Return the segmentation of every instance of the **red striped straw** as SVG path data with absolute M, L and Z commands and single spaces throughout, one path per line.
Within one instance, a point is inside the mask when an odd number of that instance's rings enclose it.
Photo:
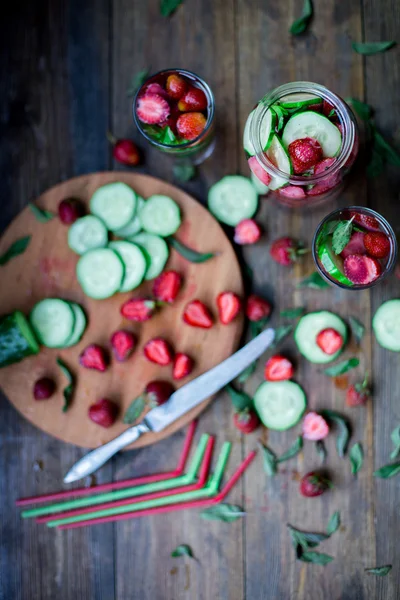
M 189 426 L 184 442 L 182 450 L 176 469 L 172 471 L 122 480 L 121 481 L 111 482 L 94 486 L 67 490 L 31 497 L 21 498 L 16 500 L 16 506 L 23 506 L 35 503 L 39 503 L 89 494 L 128 487 L 143 484 L 170 479 L 182 475 L 183 471 L 185 467 L 192 443 L 197 423 L 195 419 Z
M 210 466 L 214 442 L 214 437 L 209 437 L 202 462 L 197 482 L 193 484 L 147 494 L 140 496 L 135 496 L 133 501 L 132 496 L 122 500 L 108 502 L 94 506 L 90 506 L 86 508 L 67 511 L 59 513 L 41 516 L 36 518 L 36 523 L 41 523 L 89 513 L 99 510 L 117 507 L 135 503 L 173 495 L 180 493 L 192 491 L 200 489 L 205 486 Z
M 240 465 L 221 491 L 221 492 L 211 499 L 210 498 L 170 505 L 126 513 L 97 518 L 58 526 L 59 529 L 71 529 L 85 526 L 124 520 L 126 519 L 154 515 L 154 514 L 171 512 L 185 509 L 205 507 L 219 503 L 224 499 L 255 457 L 257 452 L 253 450 Z

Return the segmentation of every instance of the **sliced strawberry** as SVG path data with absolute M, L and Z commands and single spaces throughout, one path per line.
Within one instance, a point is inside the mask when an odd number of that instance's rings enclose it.
M 349 255 L 344 262 L 344 269 L 346 277 L 355 284 L 362 285 L 366 285 L 371 283 L 379 277 L 382 271 L 382 268 L 380 264 L 376 259 L 361 255 Z
M 192 112 L 183 114 L 179 117 L 176 123 L 177 133 L 183 138 L 187 140 L 192 140 L 198 137 L 203 131 L 205 127 L 207 122 L 206 118 L 202 113 L 198 112 Z
M 148 341 L 144 347 L 144 354 L 149 361 L 160 365 L 165 366 L 171 363 L 173 359 L 173 352 L 170 346 L 166 340 L 160 337 L 152 339 Z
M 306 194 L 303 188 L 299 186 L 288 186 L 278 190 L 280 195 L 291 198 L 296 199 L 301 199 L 306 197 Z
M 271 304 L 264 299 L 254 294 L 248 297 L 246 307 L 246 315 L 249 320 L 255 322 L 259 321 L 266 318 L 270 315 L 272 309 Z
M 138 98 L 136 105 L 136 113 L 140 121 L 147 124 L 160 124 L 168 118 L 170 113 L 170 108 L 166 99 L 159 94 L 146 94 Z
M 120 310 L 121 314 L 127 319 L 132 321 L 141 322 L 149 320 L 152 316 L 155 310 L 156 306 L 156 301 L 146 298 L 132 298 L 123 304 Z
M 175 100 L 179 100 L 183 95 L 186 91 L 187 87 L 187 83 L 184 78 L 176 73 L 175 73 L 168 76 L 166 83 L 166 90 L 169 96 Z
M 260 421 L 258 415 L 253 410 L 245 409 L 242 411 L 234 413 L 234 424 L 237 429 L 243 433 L 248 434 L 254 431 L 260 425 Z
M 121 362 L 127 360 L 132 353 L 135 348 L 137 341 L 135 336 L 132 332 L 124 330 L 119 330 L 114 332 L 111 338 L 111 345 L 113 349 L 116 359 Z
M 333 328 L 326 328 L 318 333 L 316 340 L 317 344 L 325 354 L 332 355 L 339 351 L 343 345 L 343 338 L 341 334 Z
M 327 158 L 322 160 L 315 165 L 313 174 L 315 175 L 319 175 L 323 173 L 328 169 L 336 162 L 336 158 Z
M 261 230 L 258 224 L 252 219 L 244 219 L 238 223 L 235 228 L 234 236 L 234 240 L 236 244 L 243 245 L 247 245 L 256 243 L 260 238 L 261 234 Z
M 182 283 L 182 278 L 180 274 L 175 271 L 171 270 L 172 271 L 166 271 L 160 274 L 155 280 L 153 286 L 153 294 L 157 300 L 165 302 L 172 303 L 175 299 L 181 287 Z
M 207 109 L 207 98 L 204 92 L 199 88 L 192 86 L 190 86 L 184 94 L 180 98 L 178 103 L 178 107 L 181 112 L 194 112 L 203 111 Z
M 79 360 L 80 365 L 86 368 L 91 369 L 97 370 L 101 372 L 105 371 L 108 365 L 108 356 L 104 348 L 97 344 L 92 344 L 87 346 L 80 355 Z
M 349 218 L 353 218 L 354 223 L 358 224 L 367 229 L 371 231 L 376 231 L 381 229 L 379 223 L 375 217 L 363 213 L 359 213 L 355 211 L 350 211 Z
M 208 308 L 204 304 L 204 303 L 197 299 L 195 299 L 186 305 L 183 314 L 183 318 L 184 322 L 194 327 L 205 328 L 211 328 L 213 324 L 212 316 Z
M 341 180 L 341 176 L 340 173 L 335 173 L 325 178 L 320 182 L 316 184 L 310 189 L 306 192 L 308 196 L 317 196 L 325 193 L 337 186 Z
M 366 249 L 364 243 L 364 234 L 361 232 L 354 232 L 351 236 L 350 240 L 341 253 L 341 257 L 344 259 L 351 255 L 366 255 Z
M 329 433 L 329 427 L 327 423 L 323 417 L 315 412 L 310 412 L 304 417 L 303 424 L 303 438 L 308 440 L 315 441 L 321 440 L 327 437 Z
M 288 148 L 288 152 L 292 161 L 295 174 L 301 174 L 308 170 L 319 162 L 323 156 L 322 147 L 316 139 L 308 137 L 306 138 L 298 139 L 289 144 Z
M 217 297 L 216 301 L 218 309 L 219 314 L 219 318 L 222 324 L 228 324 L 233 321 L 240 311 L 241 307 L 241 301 L 238 295 L 232 292 L 221 292 Z
M 165 98 L 167 97 L 166 91 L 164 89 L 159 83 L 155 82 L 153 82 L 148 85 L 145 89 L 143 95 L 156 94 L 161 96 Z
M 282 381 L 290 379 L 294 373 L 294 368 L 292 364 L 288 359 L 281 355 L 274 355 L 269 358 L 265 365 L 264 376 L 266 381 Z
M 89 407 L 88 414 L 89 418 L 95 423 L 105 428 L 111 427 L 115 421 L 117 417 L 118 413 L 118 406 L 112 401 L 108 399 L 100 399 L 94 404 Z
M 264 185 L 268 186 L 272 179 L 269 173 L 261 166 L 256 157 L 257 156 L 253 156 L 248 159 L 248 165 L 250 169 L 253 173 Z
M 386 258 L 390 253 L 391 248 L 391 244 L 389 239 L 385 233 L 381 232 L 369 232 L 364 234 L 364 245 L 369 255 L 375 258 Z
M 194 362 L 192 358 L 186 354 L 182 353 L 177 353 L 174 358 L 173 371 L 173 377 L 175 380 L 179 380 L 189 375 L 192 371 L 194 366 Z

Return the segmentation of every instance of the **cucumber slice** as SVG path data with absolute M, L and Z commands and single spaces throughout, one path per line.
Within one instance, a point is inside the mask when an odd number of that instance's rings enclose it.
M 30 321 L 35 334 L 42 344 L 50 348 L 60 348 L 66 345 L 73 332 L 75 323 L 75 314 L 68 302 L 55 298 L 47 298 L 37 303 L 34 307 L 30 314 Z
M 344 274 L 343 260 L 340 256 L 335 254 L 332 248 L 332 241 L 328 238 L 325 242 L 321 243 L 318 248 L 318 255 L 322 265 L 327 273 L 333 278 L 344 285 L 352 287 L 353 284 Z
M 289 155 L 278 136 L 274 134 L 269 148 L 266 154 L 268 158 L 272 163 L 276 167 L 290 176 L 293 170 Z M 282 187 L 288 183 L 289 177 L 285 178 L 286 177 L 272 177 L 269 187 L 272 191 Z
M 124 183 L 119 182 L 104 185 L 97 189 L 90 200 L 90 211 L 104 222 L 109 230 L 115 231 L 127 225 L 134 217 L 136 212 L 137 200 L 136 194 L 133 189 Z
M 163 237 L 166 237 L 176 232 L 181 223 L 180 209 L 176 202 L 170 197 L 163 195 L 154 195 L 148 198 L 140 212 L 139 216 L 142 227 L 146 232 Z
M 282 138 L 283 143 L 286 148 L 295 140 L 310 137 L 317 140 L 321 145 L 324 157 L 335 157 L 340 150 L 342 141 L 341 133 L 337 127 L 326 117 L 313 111 L 308 110 L 296 114 L 291 117 L 287 123 L 283 131 Z
M 288 110 L 293 109 L 305 109 L 311 105 L 315 105 L 322 104 L 323 100 L 321 98 L 309 93 L 298 93 L 294 94 L 290 94 L 280 99 L 280 105 Z
M 2 367 L 18 362 L 28 356 L 39 353 L 39 346 L 32 329 L 22 312 L 16 311 L 0 318 L 0 367 Z
M 339 356 L 345 345 L 347 340 L 347 327 L 344 321 L 340 317 L 329 311 L 319 311 L 310 313 L 302 317 L 299 322 L 294 333 L 294 338 L 300 353 L 312 363 L 324 364 L 334 360 Z M 317 345 L 316 340 L 317 335 L 323 330 L 329 328 L 333 328 L 343 337 L 343 346 L 339 351 L 332 355 L 327 354 Z
M 224 177 L 210 188 L 208 195 L 208 207 L 211 213 L 221 222 L 231 226 L 235 226 L 244 219 L 250 218 L 256 213 L 258 206 L 258 200 L 257 193 L 253 185 L 249 179 L 245 177 L 237 175 L 233 175 Z
M 250 176 L 252 183 L 258 195 L 266 195 L 269 191 L 269 186 L 263 184 L 253 172 L 252 171 Z
M 108 242 L 108 234 L 106 226 L 100 219 L 95 216 L 87 215 L 74 222 L 69 229 L 68 234 L 68 244 L 71 249 L 78 254 L 81 255 L 89 250 L 106 246 Z
M 304 413 L 306 406 L 306 396 L 303 390 L 297 383 L 290 381 L 284 381 L 270 382 L 266 381 L 260 385 L 255 394 L 254 399 L 254 406 L 263 424 L 270 429 L 281 431 L 286 430 L 296 425 Z
M 87 324 L 87 319 L 85 314 L 82 308 L 78 303 L 70 302 L 69 304 L 74 313 L 75 318 L 75 322 L 73 331 L 70 337 L 64 347 L 69 347 L 73 346 L 79 342 L 86 328 Z
M 149 280 L 153 279 L 159 275 L 164 268 L 169 256 L 169 249 L 167 244 L 163 238 L 155 235 L 142 232 L 131 238 L 131 241 L 137 244 L 143 250 L 148 261 L 147 270 L 146 270 L 144 279 Z
M 137 205 L 136 214 L 134 217 L 126 226 L 119 229 L 114 232 L 117 237 L 127 238 L 140 232 L 142 227 L 140 221 L 139 214 L 145 203 L 145 200 L 141 196 L 137 196 Z
M 80 258 L 77 264 L 76 271 L 78 280 L 83 290 L 88 296 L 95 299 L 104 299 L 110 297 L 120 289 L 124 274 L 124 268 L 123 263 L 116 252 L 108 248 L 103 248 L 88 251 Z
M 393 299 L 383 303 L 377 310 L 372 321 L 372 327 L 378 343 L 384 348 L 396 352 L 400 352 L 400 299 Z
M 274 133 L 276 115 L 269 109 L 264 116 L 260 126 L 261 132 L 261 144 L 264 151 L 267 150 L 272 140 Z M 245 125 L 243 137 L 243 143 L 244 149 L 250 157 L 256 154 L 254 147 L 250 139 L 250 132 L 252 119 L 255 112 L 254 109 L 249 115 Z
M 109 248 L 117 252 L 123 263 L 125 268 L 124 275 L 119 291 L 122 292 L 127 292 L 133 290 L 141 284 L 147 269 L 147 262 L 144 254 L 140 247 L 128 241 L 114 241 L 109 244 Z

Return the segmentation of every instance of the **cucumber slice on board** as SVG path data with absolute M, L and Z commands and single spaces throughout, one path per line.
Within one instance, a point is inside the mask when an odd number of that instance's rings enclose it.
M 298 139 L 302 139 L 308 137 L 315 139 L 319 142 L 322 148 L 324 157 L 335 157 L 341 149 L 342 137 L 338 128 L 326 117 L 310 110 L 294 114 L 288 121 L 283 131 L 282 140 L 285 148 L 288 148 L 289 144 Z
M 127 238 L 140 232 L 142 228 L 141 223 L 139 218 L 139 214 L 145 203 L 145 200 L 141 196 L 137 196 L 137 207 L 136 214 L 132 220 L 124 227 L 115 231 L 115 235 L 122 238 Z
M 260 385 L 255 394 L 254 399 L 254 406 L 262 422 L 267 428 L 280 431 L 284 431 L 296 425 L 304 413 L 306 406 L 306 395 L 300 386 L 296 382 L 288 381 L 270 382 L 266 381 Z
M 108 242 L 108 232 L 106 226 L 97 216 L 87 215 L 74 222 L 69 229 L 68 234 L 68 244 L 71 249 L 78 254 L 81 255 L 89 250 L 106 246 Z
M 294 333 L 294 338 L 300 353 L 312 363 L 324 364 L 334 360 L 339 356 L 345 345 L 347 340 L 347 327 L 344 321 L 340 317 L 329 311 L 319 311 L 317 312 L 312 312 L 302 317 L 298 323 Z M 333 328 L 343 337 L 343 346 L 339 351 L 332 355 L 327 354 L 317 345 L 316 340 L 317 335 L 323 330 L 329 328 Z
M 32 329 L 22 312 L 16 310 L 15 312 L 4 316 L 0 318 L 0 367 L 2 367 L 18 362 L 26 357 L 39 353 L 39 346 Z
M 109 248 L 102 248 L 88 251 L 80 258 L 77 264 L 76 271 L 78 280 L 82 288 L 86 295 L 94 299 L 104 299 L 109 297 L 120 290 L 124 275 L 124 265 L 118 254 Z
M 142 227 L 146 232 L 163 237 L 166 237 L 175 233 L 179 227 L 181 223 L 180 209 L 176 202 L 170 197 L 163 195 L 154 195 L 148 198 L 140 212 L 139 216 Z
M 264 116 L 260 126 L 261 136 L 261 144 L 264 151 L 267 150 L 272 140 L 274 134 L 276 115 L 269 109 Z M 249 156 L 254 156 L 256 152 L 253 145 L 250 140 L 250 132 L 252 119 L 255 112 L 254 109 L 249 115 L 245 125 L 243 137 L 243 143 L 244 149 Z
M 123 262 L 125 267 L 124 276 L 119 291 L 122 292 L 126 292 L 131 291 L 140 285 L 147 269 L 147 262 L 144 254 L 140 247 L 133 243 L 128 241 L 114 241 L 109 243 L 109 247 L 117 253 Z
M 148 261 L 147 268 L 144 279 L 149 280 L 153 279 L 159 275 L 162 272 L 169 257 L 169 249 L 167 244 L 163 238 L 155 235 L 143 232 L 136 235 L 131 238 L 131 241 L 138 245 L 143 250 Z
M 137 204 L 137 196 L 133 189 L 124 183 L 120 182 L 106 184 L 97 189 L 90 200 L 90 211 L 104 222 L 109 230 L 114 231 L 126 226 L 135 216 Z
M 251 181 L 258 195 L 266 195 L 269 191 L 269 186 L 267 186 L 260 181 L 256 175 L 252 172 L 250 173 Z
M 372 321 L 372 327 L 378 343 L 384 348 L 396 352 L 400 352 L 400 299 L 393 299 L 383 303 L 377 310 Z
M 335 254 L 332 248 L 332 242 L 330 238 L 328 238 L 318 246 L 318 255 L 322 265 L 328 274 L 334 279 L 346 286 L 352 287 L 353 283 L 348 279 L 344 273 L 343 260 L 340 256 Z
M 30 314 L 30 321 L 35 334 L 41 343 L 50 348 L 61 348 L 65 346 L 70 338 L 74 330 L 75 320 L 75 314 L 69 303 L 63 300 L 55 298 L 47 298 L 37 303 L 32 310 Z
M 295 94 L 290 94 L 280 99 L 279 104 L 283 107 L 289 110 L 292 109 L 305 109 L 310 106 L 315 105 L 322 104 L 323 100 L 319 97 L 312 94 L 306 93 L 297 93 Z
M 78 303 L 70 302 L 69 304 L 74 313 L 75 318 L 75 322 L 73 331 L 70 337 L 64 347 L 69 347 L 73 346 L 79 342 L 81 338 L 85 331 L 87 324 L 87 319 L 85 314 L 82 308 Z
M 258 206 L 258 198 L 257 193 L 250 179 L 237 175 L 233 175 L 224 177 L 210 188 L 208 195 L 208 207 L 211 213 L 221 222 L 231 226 L 235 226 L 244 219 L 250 218 L 256 213 Z
M 288 174 L 288 178 L 282 177 L 272 177 L 269 187 L 272 191 L 280 188 L 287 184 L 289 176 L 291 175 L 293 171 L 291 161 L 288 153 L 278 136 L 274 134 L 269 148 L 266 154 L 268 158 L 272 163 L 275 166 L 282 171 Z

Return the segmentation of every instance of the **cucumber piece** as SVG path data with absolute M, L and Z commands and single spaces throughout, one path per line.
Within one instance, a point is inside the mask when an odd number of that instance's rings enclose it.
M 140 232 L 142 227 L 140 221 L 139 214 L 145 203 L 145 200 L 141 196 L 137 196 L 137 206 L 136 213 L 134 217 L 126 226 L 119 229 L 114 232 L 117 237 L 127 238 Z
M 39 346 L 32 329 L 29 323 L 21 311 L 14 311 L 16 312 L 0 317 L 0 367 L 2 367 L 18 362 L 26 357 L 39 353 Z
M 148 198 L 140 212 L 139 216 L 142 227 L 146 232 L 164 237 L 174 234 L 178 229 L 181 223 L 180 209 L 176 202 L 170 197 L 163 195 L 154 195 Z
M 273 165 L 290 176 L 293 171 L 291 161 L 288 153 L 278 136 L 274 135 L 266 155 Z M 287 184 L 289 178 L 277 176 L 278 177 L 272 177 L 269 187 L 272 191 L 280 188 Z
M 211 213 L 221 222 L 231 226 L 235 226 L 244 219 L 250 218 L 256 213 L 258 206 L 258 200 L 257 193 L 253 185 L 249 179 L 245 177 L 237 175 L 233 175 L 224 177 L 210 188 L 208 195 L 208 207 Z
M 117 253 L 124 264 L 124 276 L 119 291 L 122 292 L 127 292 L 133 290 L 141 284 L 147 269 L 147 263 L 145 255 L 139 246 L 128 241 L 114 241 L 109 243 L 109 247 Z
M 146 270 L 144 279 L 149 280 L 153 279 L 159 275 L 164 268 L 169 256 L 169 249 L 167 244 L 163 238 L 155 235 L 142 232 L 131 238 L 131 241 L 138 245 L 143 250 L 148 261 L 147 270 Z
M 329 238 L 318 246 L 318 253 L 319 259 L 326 272 L 333 278 L 344 285 L 351 287 L 354 285 L 344 274 L 343 260 L 340 256 L 335 254 L 332 248 L 332 240 Z
M 341 353 L 346 343 L 348 334 L 346 324 L 340 317 L 333 313 L 328 311 L 319 311 L 317 312 L 312 312 L 302 317 L 299 321 L 294 333 L 294 338 L 300 353 L 312 363 L 324 364 L 335 360 Z M 343 337 L 343 346 L 339 351 L 332 355 L 327 354 L 317 345 L 316 340 L 317 335 L 323 330 L 329 328 L 333 328 Z
M 269 186 L 263 184 L 253 172 L 252 171 L 250 176 L 252 183 L 258 195 L 266 195 L 269 191 Z
M 293 109 L 305 109 L 311 105 L 315 105 L 322 104 L 323 100 L 321 98 L 309 93 L 298 93 L 294 94 L 290 94 L 280 99 L 280 105 L 288 110 Z M 287 100 L 284 99 L 287 98 Z
M 108 235 L 107 228 L 101 220 L 95 216 L 87 215 L 87 216 L 80 218 L 71 225 L 68 232 L 68 244 L 71 250 L 81 255 L 89 250 L 106 246 L 108 242 Z
M 254 399 L 254 406 L 262 422 L 267 428 L 280 431 L 284 431 L 296 425 L 304 413 L 306 406 L 306 396 L 303 390 L 297 383 L 290 381 L 284 381 L 270 382 L 266 381 L 260 385 L 255 394 Z
M 282 140 L 285 147 L 288 148 L 289 144 L 298 139 L 309 137 L 317 140 L 320 144 L 322 148 L 324 157 L 335 157 L 340 151 L 342 141 L 342 137 L 338 128 L 326 117 L 310 110 L 294 114 L 288 121 L 283 131 Z
M 75 318 L 75 322 L 73 331 L 70 337 L 64 347 L 69 347 L 73 346 L 79 342 L 86 328 L 87 324 L 87 318 L 81 306 L 74 302 L 69 302 L 69 304 L 74 313 Z
M 384 348 L 396 352 L 400 352 L 400 299 L 393 299 L 383 303 L 377 310 L 372 321 L 372 327 L 378 343 Z
M 264 151 L 267 150 L 272 140 L 274 133 L 276 115 L 271 110 L 267 110 L 260 125 L 261 135 L 261 145 Z M 255 111 L 254 109 L 249 115 L 245 125 L 243 137 L 243 143 L 244 149 L 250 157 L 256 154 L 254 147 L 250 139 L 250 132 L 252 119 Z
M 47 298 L 37 303 L 32 310 L 30 314 L 30 321 L 33 329 L 37 337 L 42 344 L 50 348 L 61 348 L 65 346 L 73 333 L 75 322 L 75 314 L 69 303 L 63 300 L 55 298 Z
M 104 222 L 108 229 L 113 232 L 127 225 L 135 216 L 137 204 L 137 199 L 135 191 L 124 183 L 120 182 L 106 184 L 97 189 L 90 200 L 90 211 Z
M 83 290 L 87 296 L 96 299 L 104 299 L 110 297 L 120 289 L 124 274 L 124 266 L 122 261 L 116 252 L 108 248 L 103 248 L 88 251 L 80 258 L 77 264 L 76 271 L 78 280 Z

